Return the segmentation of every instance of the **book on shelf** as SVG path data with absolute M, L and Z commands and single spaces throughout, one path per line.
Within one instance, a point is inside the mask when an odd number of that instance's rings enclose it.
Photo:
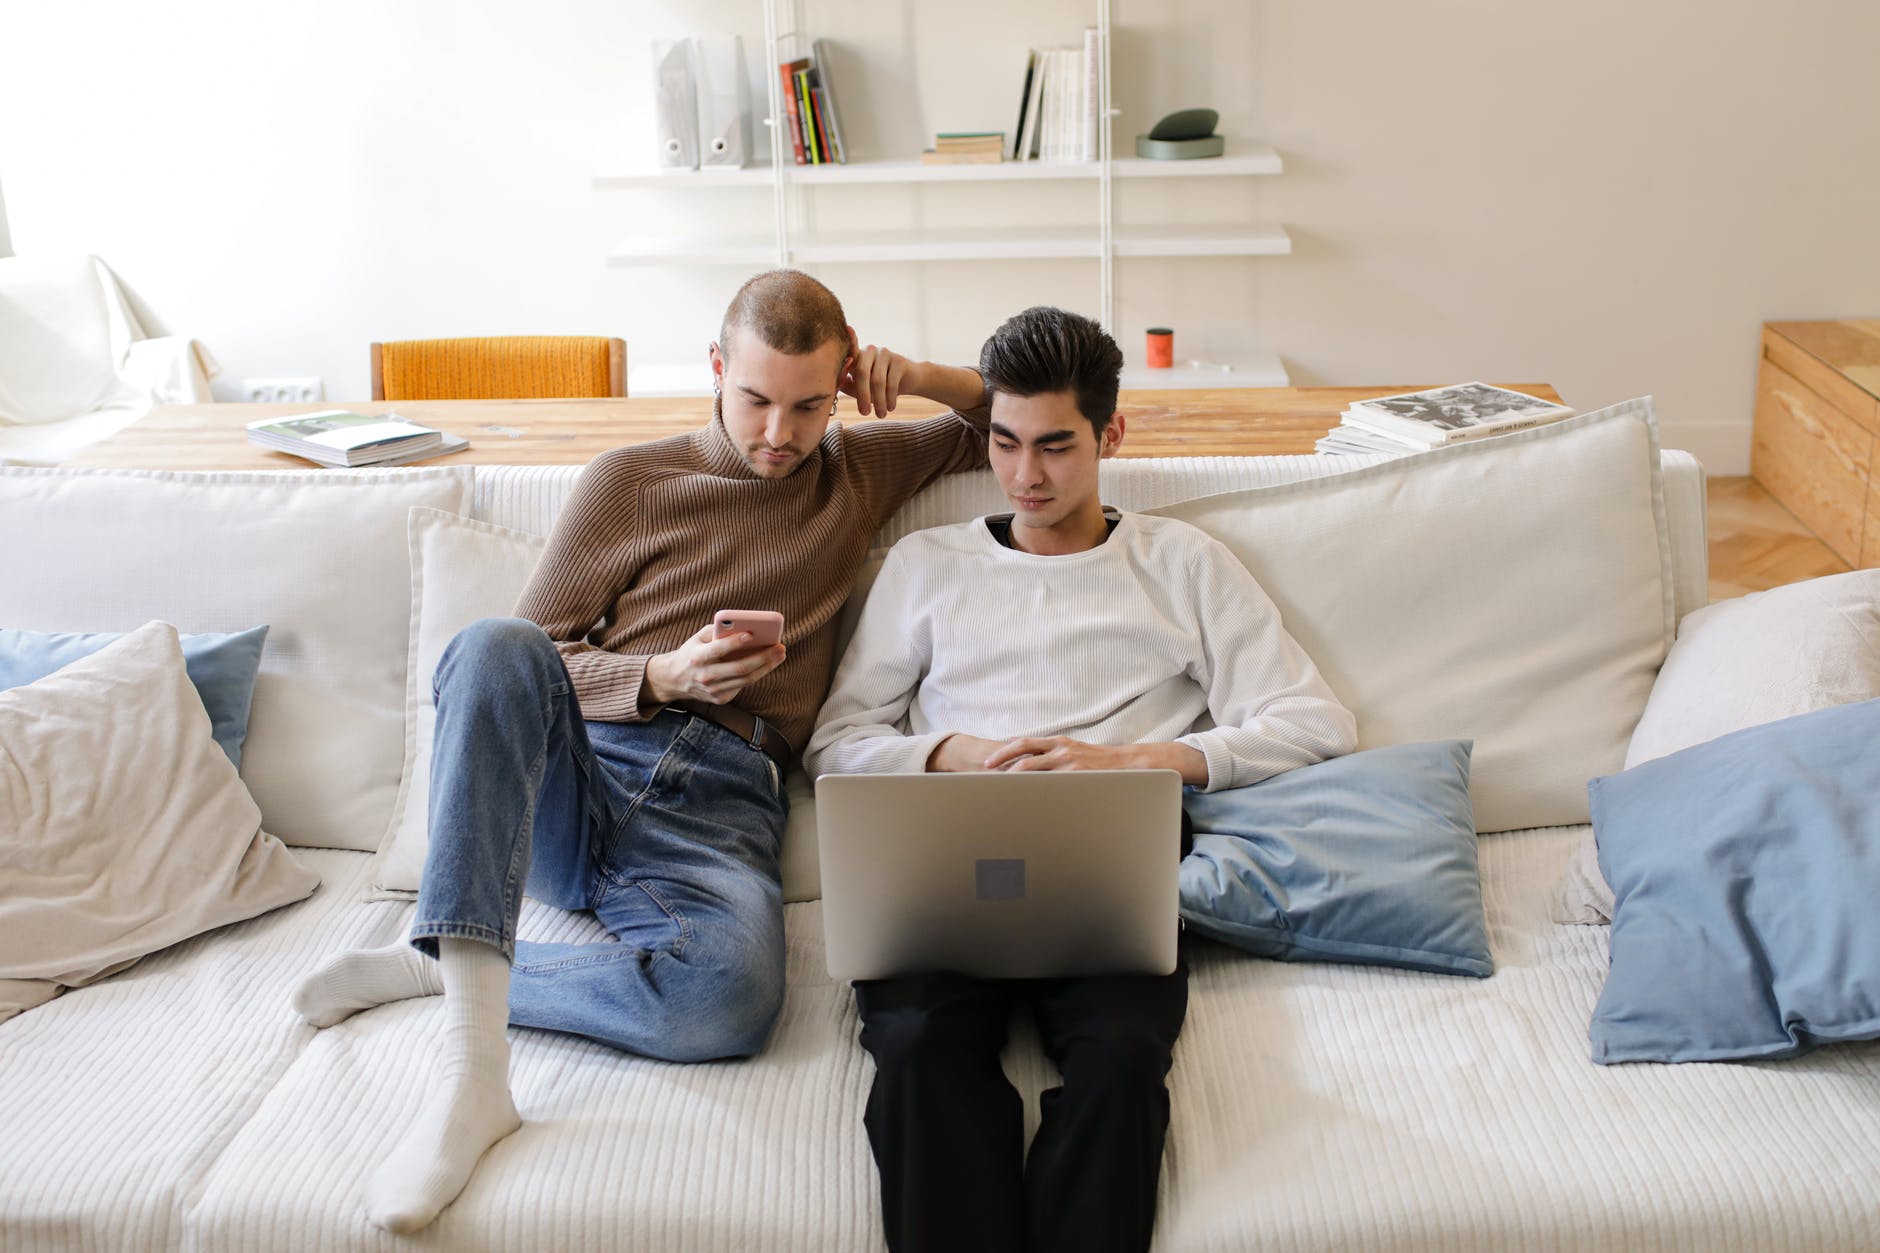
M 1381 451 L 1396 451 L 1392 444 L 1415 451 L 1458 443 L 1557 421 L 1573 415 L 1575 409 L 1479 381 L 1357 402 L 1347 408 L 1332 436 Z
M 828 45 L 821 38 L 811 41 L 812 54 L 784 62 L 778 66 L 783 100 L 783 124 L 789 137 L 795 165 L 846 163 L 847 154 L 842 135 L 834 86 L 828 67 Z
M 962 164 L 999 163 L 1005 159 L 1005 132 L 942 132 L 936 135 L 933 147 L 922 151 L 921 158 L 923 164 Z
M 784 123 L 791 140 L 795 165 L 808 164 L 807 152 L 805 147 L 796 91 L 796 75 L 808 65 L 808 58 L 800 58 L 779 65 L 785 114 Z
M 803 139 L 808 158 L 808 163 L 814 165 L 827 163 L 827 157 L 821 145 L 813 111 L 813 107 L 808 80 L 808 69 L 796 71 L 793 77 L 793 88 L 796 93 L 799 117 L 802 125 Z
M 818 38 L 812 41 L 812 73 L 819 111 L 823 119 L 832 152 L 837 163 L 846 163 L 848 155 L 840 124 L 838 103 L 828 55 L 828 47 L 825 40 Z
M 1003 131 L 993 132 L 940 132 L 936 134 L 934 149 L 941 151 L 994 151 L 1003 152 L 1005 135 Z
M 1047 52 L 1032 49 L 1028 54 L 1027 65 L 1018 121 L 1014 135 L 1013 161 L 1033 160 L 1037 152 L 1046 72 Z
M 1032 49 L 1028 54 L 1022 82 L 1019 112 L 1011 151 L 1013 160 L 1071 161 L 1094 160 L 1098 154 L 1098 120 L 1102 52 L 1100 31 L 1087 29 L 1082 47 Z
M 396 414 L 368 415 L 342 410 L 328 410 L 282 418 L 264 418 L 246 424 L 249 442 L 330 466 L 349 467 L 398 465 L 448 454 L 468 447 L 468 441 L 405 419 Z

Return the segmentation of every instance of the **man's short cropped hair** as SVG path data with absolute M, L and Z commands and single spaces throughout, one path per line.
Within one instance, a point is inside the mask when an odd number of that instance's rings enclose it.
M 837 297 L 823 283 L 797 270 L 779 269 L 757 274 L 742 285 L 726 310 L 719 337 L 720 353 L 729 358 L 733 350 L 733 330 L 747 330 L 775 351 L 795 356 L 810 355 L 831 341 L 847 347 L 849 336 L 846 317 Z
M 984 342 L 979 369 L 990 391 L 1026 397 L 1059 392 L 1071 392 L 1079 413 L 1088 420 L 1100 438 L 1115 412 L 1123 358 L 1114 338 L 1092 319 L 1060 308 L 1038 305 L 1009 318 Z

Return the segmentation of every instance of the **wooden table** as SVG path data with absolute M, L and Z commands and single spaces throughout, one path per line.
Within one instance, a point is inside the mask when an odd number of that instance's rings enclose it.
M 609 448 L 643 442 L 695 429 L 710 418 L 708 397 L 571 400 L 371 402 L 335 404 L 222 404 L 166 406 L 65 463 L 74 466 L 209 470 L 307 468 L 309 461 L 247 443 L 244 427 L 250 421 L 341 407 L 363 413 L 395 412 L 470 440 L 469 449 L 425 464 L 581 465 Z M 1341 411 L 1354 400 L 1416 389 L 1393 387 L 1125 391 L 1118 403 L 1128 422 L 1122 457 L 1218 455 L 1311 454 L 1314 441 L 1338 422 Z M 910 400 L 897 407 L 895 418 L 928 416 L 942 411 L 930 402 Z M 1538 397 L 1560 399 L 1548 385 L 1511 385 Z M 864 422 L 845 398 L 840 423 Z
M 1880 567 L 1880 319 L 1807 322 L 1773 322 L 1764 324 L 1752 447 L 1752 476 L 1851 567 Z

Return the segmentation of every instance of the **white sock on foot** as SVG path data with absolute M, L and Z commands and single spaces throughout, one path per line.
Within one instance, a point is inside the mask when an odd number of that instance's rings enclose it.
M 509 963 L 500 951 L 482 942 L 444 938 L 439 940 L 439 966 L 444 985 L 445 1036 L 432 1089 L 415 1120 L 367 1184 L 365 1200 L 370 1221 L 391 1232 L 410 1233 L 426 1226 L 461 1193 L 486 1150 L 521 1126 L 508 1086 L 509 1047 L 507 1042 Z
M 308 1022 L 319 1028 L 332 1026 L 358 1011 L 396 1000 L 442 994 L 444 987 L 437 963 L 403 941 L 382 948 L 354 950 L 343 953 L 319 967 L 301 983 L 292 996 L 292 1007 Z

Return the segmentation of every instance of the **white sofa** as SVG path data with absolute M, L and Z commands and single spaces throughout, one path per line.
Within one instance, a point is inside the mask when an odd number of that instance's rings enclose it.
M 366 1224 L 359 1189 L 421 1100 L 438 1002 L 406 1001 L 315 1032 L 287 1007 L 292 984 L 328 953 L 397 939 L 410 910 L 381 891 L 379 848 L 408 779 L 407 651 L 416 648 L 404 534 L 411 506 L 469 516 L 473 535 L 544 534 L 574 478 L 574 469 L 480 469 L 226 475 L 0 470 L 0 532 L 11 539 L 0 561 L 0 625 L 125 631 L 154 616 L 203 632 L 272 623 L 242 772 L 265 819 L 325 881 L 310 899 L 187 941 L 0 1024 L 0 1246 L 9 1250 L 126 1249 L 869 1249 L 880 1245 L 876 1182 L 860 1120 L 869 1077 L 849 990 L 825 975 L 808 810 L 800 806 L 785 842 L 789 993 L 768 1048 L 746 1062 L 669 1066 L 552 1033 L 514 1030 L 513 1088 L 526 1124 L 492 1151 L 463 1195 L 425 1234 L 401 1241 Z M 1620 731 L 1591 769 L 1617 771 L 1657 662 L 1613 669 L 1606 710 L 1577 710 L 1466 638 L 1471 622 L 1514 631 L 1502 613 L 1588 602 L 1535 647 L 1598 637 L 1605 619 L 1630 618 L 1647 654 L 1660 622 L 1704 604 L 1703 471 L 1688 455 L 1658 449 L 1629 430 L 1624 475 L 1575 460 L 1592 427 L 1505 437 L 1507 450 L 1427 459 L 1450 477 L 1418 503 L 1397 486 L 1405 464 L 1316 458 L 1178 459 L 1106 464 L 1105 499 L 1134 510 L 1210 496 L 1283 552 L 1260 575 L 1304 643 L 1334 655 L 1382 629 L 1400 645 L 1383 673 L 1335 655 L 1327 677 L 1365 688 L 1359 718 L 1409 734 L 1450 698 L 1401 707 L 1429 650 L 1467 645 L 1481 664 L 1421 677 L 1512 720 L 1475 728 L 1483 810 L 1555 819 L 1480 839 L 1481 880 L 1496 974 L 1484 981 L 1370 967 L 1272 963 L 1203 942 L 1192 947 L 1192 1009 L 1177 1052 L 1156 1247 L 1169 1250 L 1863 1249 L 1880 1226 L 1872 1097 L 1880 1054 L 1862 1045 L 1773 1065 L 1598 1068 L 1588 1060 L 1587 1021 L 1606 968 L 1605 930 L 1552 922 L 1553 895 L 1585 820 L 1561 815 L 1589 767 L 1572 761 L 1564 790 L 1537 765 L 1516 721 L 1535 718 L 1571 757 L 1572 719 L 1603 717 Z M 988 476 L 950 479 L 908 506 L 881 537 L 997 508 Z M 1006 1058 L 1035 1126 L 1038 1092 L 1052 1081 L 1033 1035 L 1021 1026 Z M 1603 563 L 1649 573 L 1650 586 L 1549 588 L 1570 569 Z M 545 940 L 593 935 L 593 922 L 527 905 L 523 932 Z M 1404 577 L 1406 551 L 1422 553 L 1416 596 L 1379 585 Z M 1390 595 L 1398 611 L 1372 623 L 1358 595 Z

